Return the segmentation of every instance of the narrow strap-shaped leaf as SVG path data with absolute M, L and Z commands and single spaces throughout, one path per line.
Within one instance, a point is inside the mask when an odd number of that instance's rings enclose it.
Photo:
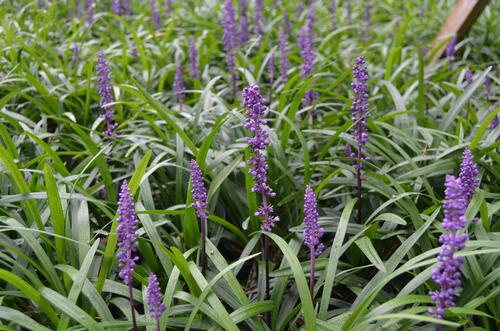
M 58 187 L 51 168 L 48 164 L 45 164 L 44 169 L 45 182 L 47 194 L 47 198 L 50 211 L 52 224 L 56 237 L 54 238 L 55 242 L 56 253 L 59 263 L 65 263 L 66 259 L 66 246 L 64 237 L 66 237 L 65 228 L 65 219 Z
M 0 319 L 7 320 L 20 326 L 21 327 L 26 328 L 30 330 L 37 331 L 49 331 L 52 330 L 40 324 L 20 311 L 11 308 L 0 306 Z

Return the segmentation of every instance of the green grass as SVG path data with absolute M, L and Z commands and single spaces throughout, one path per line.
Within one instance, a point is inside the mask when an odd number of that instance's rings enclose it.
M 314 78 L 301 80 L 298 30 L 305 21 L 306 11 L 296 12 L 299 1 L 283 1 L 283 8 L 268 0 L 264 0 L 264 37 L 260 48 L 253 37 L 237 50 L 237 99 L 233 100 L 222 42 L 222 1 L 176 1 L 170 14 L 161 3 L 162 28 L 154 32 L 148 1 L 133 1 L 133 16 L 120 18 L 109 11 L 109 1 L 99 2 L 93 25 L 85 24 L 85 18 L 69 20 L 66 3 L 57 0 L 39 9 L 36 1 L 6 0 L 0 6 L 0 330 L 128 330 L 131 326 L 127 287 L 119 279 L 116 255 L 117 199 L 119 184 L 128 179 L 139 217 L 139 264 L 133 277 L 135 307 L 141 329 L 156 330 L 146 304 L 147 274 L 156 272 L 168 307 L 161 320 L 161 330 L 433 330 L 438 323 L 442 330 L 495 330 L 500 328 L 500 187 L 499 127 L 491 131 L 488 126 L 499 113 L 500 3 L 491 1 L 468 36 L 459 43 L 452 70 L 444 58 L 430 68 L 421 52 L 428 47 L 450 9 L 453 1 L 373 1 L 369 40 L 360 40 L 364 1 L 352 1 L 353 27 L 348 27 L 346 1 L 339 1 L 334 26 L 328 11 L 329 1 L 316 2 Z M 445 320 L 437 320 L 426 312 L 433 304 L 427 293 L 436 287 L 430 276 L 439 251 L 445 174 L 458 174 L 461 154 L 467 146 L 472 150 L 482 183 L 466 211 L 469 240 L 461 255 L 466 256 L 462 271 L 463 286 L 455 307 L 447 310 Z M 267 149 L 270 185 L 277 194 L 273 202 L 281 221 L 271 234 L 259 232 L 260 219 L 254 217 L 260 198 L 251 192 L 252 178 L 247 172 L 250 150 L 246 144 L 241 89 L 256 82 L 267 97 L 271 90 L 267 69 L 270 51 L 278 52 L 278 32 L 285 9 L 293 22 L 289 48 L 288 82 L 275 81 L 269 111 L 270 145 Z M 351 158 L 344 156 L 345 144 L 355 145 L 351 115 L 351 66 L 358 55 L 364 55 L 368 63 L 370 104 L 369 140 L 364 150 L 369 159 L 363 167 L 363 224 L 355 222 L 356 180 Z M 307 280 L 309 272 L 308 251 L 303 244 L 303 192 L 309 183 L 318 195 L 320 222 L 325 231 L 325 252 L 318 257 L 314 297 L 310 297 Z M 189 168 L 190 159 L 196 159 L 204 172 L 209 198 L 208 243 L 208 272 L 203 276 L 198 267 L 200 235 L 192 203 Z M 119 125 L 116 140 L 104 137 L 95 70 L 96 55 L 101 49 L 107 55 L 113 78 L 115 118 Z M 176 59 L 183 62 L 187 102 L 181 113 L 172 91 Z M 199 48 L 202 79 L 188 78 L 188 35 L 193 34 Z M 266 235 L 271 243 L 271 297 L 266 299 L 260 241 Z M 303 94 L 311 85 L 320 95 L 313 109 L 302 107 Z M 488 75 L 493 80 L 490 101 L 485 98 L 484 81 Z M 465 69 L 473 69 L 474 83 L 466 87 Z M 78 61 L 72 61 L 73 45 L 79 46 Z M 422 4 L 426 15 L 419 16 Z

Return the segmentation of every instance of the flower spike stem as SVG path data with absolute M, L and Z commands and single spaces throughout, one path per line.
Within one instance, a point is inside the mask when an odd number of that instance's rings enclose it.
M 269 300 L 270 296 L 270 285 L 269 268 L 269 264 L 270 260 L 269 255 L 269 239 L 265 234 L 262 239 L 263 251 L 263 257 L 265 269 L 265 300 Z M 265 319 L 266 323 L 270 324 L 270 316 L 269 312 L 266 312 L 265 317 Z
M 311 297 L 311 299 L 314 299 L 314 293 L 315 277 L 315 260 L 316 254 L 315 247 L 313 246 L 310 251 L 310 275 L 309 286 Z
M 129 300 L 131 309 L 132 321 L 133 326 L 132 329 L 134 331 L 138 330 L 137 327 L 136 317 L 135 312 L 134 306 L 133 291 L 132 282 L 129 282 L 128 284 Z
M 201 218 L 200 222 L 201 234 L 201 259 L 202 273 L 205 277 L 206 269 L 206 220 Z

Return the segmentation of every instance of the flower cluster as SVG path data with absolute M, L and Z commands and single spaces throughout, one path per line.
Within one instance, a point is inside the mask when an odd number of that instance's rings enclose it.
M 229 71 L 233 72 L 235 69 L 235 59 L 234 50 L 237 45 L 237 41 L 236 39 L 237 33 L 237 29 L 235 19 L 235 14 L 233 5 L 231 0 L 225 0 L 224 5 L 224 14 L 222 24 L 224 31 L 223 37 L 224 49 L 226 53 L 227 58 L 226 59 Z
M 192 197 L 194 201 L 193 206 L 195 209 L 198 217 L 202 222 L 208 218 L 208 213 L 207 192 L 203 182 L 203 176 L 201 171 L 197 162 L 193 159 L 191 162 L 191 169 L 192 191 Z
M 465 149 L 463 153 L 460 171 L 459 178 L 461 182 L 465 199 L 469 202 L 474 194 L 480 183 L 478 176 L 478 171 L 477 167 L 474 162 L 472 153 L 469 149 Z
M 191 33 L 190 38 L 189 51 L 189 55 L 190 65 L 189 71 L 191 78 L 195 79 L 199 79 L 200 77 L 199 60 L 198 50 L 195 41 L 194 37 Z
M 118 238 L 118 246 L 120 250 L 117 255 L 119 262 L 119 266 L 120 270 L 119 275 L 127 285 L 132 282 L 133 275 L 138 257 L 133 255 L 138 248 L 138 244 L 136 241 L 137 236 L 136 229 L 138 222 L 134 204 L 133 197 L 128 186 L 127 181 L 123 181 L 120 192 L 118 205 L 119 205 L 117 222 L 119 223 L 117 228 Z
M 151 8 L 151 15 L 155 29 L 160 29 L 161 25 L 161 16 L 160 12 L 157 7 L 157 0 L 151 0 L 150 6 Z
M 262 24 L 261 19 L 262 21 L 262 16 L 263 0 L 256 0 L 255 3 L 254 12 L 255 32 L 260 43 L 260 38 L 262 38 L 263 32 Z
M 262 118 L 267 112 L 267 108 L 258 86 L 254 84 L 248 87 L 243 90 L 243 102 L 246 109 L 247 118 L 244 127 L 253 133 L 253 137 L 247 138 L 247 141 L 251 148 L 254 155 L 250 157 L 247 163 L 253 167 L 249 172 L 253 177 L 256 182 L 251 192 L 256 192 L 261 194 L 262 200 L 261 206 L 255 215 L 256 217 L 263 216 L 264 218 L 261 228 L 266 231 L 271 231 L 275 223 L 279 221 L 279 217 L 270 215 L 274 212 L 273 206 L 266 199 L 274 197 L 275 193 L 267 183 L 267 173 L 268 169 L 267 160 L 264 151 L 269 143 L 268 136 L 268 132 L 264 129 L 265 123 Z
M 361 161 L 363 160 L 362 153 L 362 148 L 368 140 L 367 126 L 366 121 L 369 116 L 368 101 L 368 76 L 364 57 L 357 57 L 356 63 L 353 67 L 353 77 L 352 88 L 355 94 L 353 98 L 352 111 L 352 120 L 354 123 L 354 135 L 358 145 L 357 155 L 353 153 L 351 156 L 358 159 L 355 165 L 356 169 L 361 168 Z
M 314 30 L 315 15 L 314 14 L 314 2 L 311 2 L 305 25 L 300 29 L 299 34 L 299 41 L 300 53 L 304 63 L 301 67 L 301 75 L 302 79 L 308 78 L 312 73 L 314 69 L 314 54 L 313 50 Z M 311 105 L 318 96 L 317 92 L 312 90 L 307 90 L 304 97 L 305 105 L 307 106 Z
M 429 292 L 430 297 L 435 303 L 437 307 L 429 309 L 429 313 L 439 318 L 443 318 L 446 308 L 455 306 L 455 292 L 461 286 L 460 272 L 460 268 L 465 258 L 454 256 L 457 251 L 464 248 L 467 238 L 466 234 L 457 235 L 457 231 L 464 228 L 465 224 L 465 219 L 464 214 L 466 210 L 468 202 L 463 193 L 462 184 L 460 179 L 448 174 L 445 181 L 445 185 L 444 220 L 441 226 L 450 233 L 442 234 L 439 239 L 441 246 L 441 250 L 438 259 L 438 265 L 434 270 L 432 274 L 432 278 L 440 287 L 438 290 Z
M 240 43 L 244 43 L 247 42 L 249 38 L 248 25 L 247 8 L 248 8 L 247 4 L 247 0 L 240 0 Z
M 306 246 L 310 248 L 311 251 L 318 255 L 322 253 L 324 249 L 324 245 L 320 241 L 320 240 L 324 233 L 324 231 L 320 226 L 318 220 L 319 215 L 317 209 L 317 201 L 316 197 L 312 188 L 308 185 L 306 188 L 304 198 L 304 222 L 305 226 L 304 233 L 304 242 Z
M 117 125 L 113 118 L 114 114 L 112 103 L 114 102 L 114 98 L 112 94 L 112 88 L 110 82 L 110 70 L 108 66 L 107 61 L 102 51 L 98 52 L 97 66 L 96 70 L 97 72 L 99 89 L 100 101 L 99 105 L 104 111 L 103 117 L 107 124 L 104 134 L 110 137 L 114 137 L 115 135 L 114 130 L 116 129 Z
M 165 304 L 161 302 L 161 295 L 159 283 L 157 277 L 154 273 L 149 273 L 148 284 L 146 291 L 147 295 L 147 301 L 148 307 L 152 317 L 155 319 L 159 319 L 165 310 L 166 308 Z

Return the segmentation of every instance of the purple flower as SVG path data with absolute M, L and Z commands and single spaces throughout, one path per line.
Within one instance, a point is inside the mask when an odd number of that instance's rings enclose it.
M 150 273 L 149 276 L 147 290 L 146 289 L 147 295 L 147 301 L 148 307 L 152 317 L 157 320 L 161 317 L 166 308 L 165 304 L 161 302 L 161 295 L 159 283 L 157 277 L 154 273 Z
M 332 25 L 335 25 L 336 19 L 336 9 L 337 5 L 336 0 L 331 0 L 330 9 L 330 14 Z
M 123 181 L 120 192 L 118 205 L 119 205 L 117 222 L 119 223 L 117 228 L 118 238 L 118 242 L 117 244 L 120 250 L 117 255 L 119 262 L 119 266 L 120 270 L 119 275 L 127 285 L 131 284 L 135 267 L 138 257 L 133 254 L 137 250 L 138 244 L 136 241 L 137 236 L 136 229 L 138 222 L 134 204 L 133 197 L 128 186 L 127 181 Z
M 315 14 L 314 1 L 311 1 L 310 4 L 308 14 L 306 20 L 306 24 L 307 30 L 309 34 L 310 41 L 312 44 L 314 37 L 314 30 L 315 18 Z
M 224 11 L 222 24 L 224 31 L 223 37 L 224 49 L 226 52 L 226 61 L 228 69 L 231 73 L 231 82 L 232 84 L 233 96 L 236 92 L 236 82 L 237 76 L 235 72 L 236 67 L 235 64 L 236 60 L 235 55 L 235 49 L 237 46 L 237 29 L 235 19 L 235 14 L 233 5 L 231 0 L 225 0 L 224 5 Z
M 467 87 L 470 87 L 472 85 L 473 81 L 473 76 L 472 71 L 468 68 L 466 71 L 465 75 L 466 77 Z
M 271 231 L 275 224 L 279 220 L 279 216 L 271 216 L 274 210 L 272 205 L 267 201 L 268 197 L 271 198 L 275 196 L 275 192 L 267 185 L 267 175 L 268 167 L 266 157 L 264 153 L 267 145 L 269 145 L 268 133 L 265 128 L 265 123 L 263 119 L 268 110 L 262 97 L 258 86 L 254 84 L 248 87 L 243 90 L 243 102 L 246 109 L 247 118 L 244 127 L 252 132 L 253 137 L 247 138 L 247 143 L 249 144 L 254 155 L 249 158 L 248 163 L 252 168 L 249 172 L 253 177 L 255 182 L 252 192 L 257 192 L 261 194 L 262 202 L 261 206 L 255 214 L 256 217 L 263 216 L 264 220 L 260 227 L 265 231 Z
M 154 28 L 157 30 L 160 29 L 161 25 L 161 15 L 157 7 L 157 0 L 151 0 L 151 16 L 154 24 Z
M 287 53 L 287 48 L 288 48 L 285 34 L 283 30 L 280 26 L 279 31 L 279 36 L 280 42 L 279 46 L 280 50 L 280 75 L 283 82 L 284 83 L 288 82 L 287 81 L 288 62 Z
M 361 56 L 356 59 L 356 63 L 353 67 L 353 77 L 352 88 L 355 95 L 353 98 L 352 111 L 352 120 L 354 123 L 354 135 L 358 145 L 357 161 L 354 168 L 361 169 L 361 161 L 363 160 L 362 153 L 362 148 L 368 140 L 367 126 L 366 121 L 369 116 L 368 101 L 368 76 L 364 57 Z M 352 156 L 356 158 L 356 155 Z
M 467 147 L 463 153 L 462 160 L 459 177 L 463 189 L 463 193 L 468 203 L 474 194 L 480 183 L 478 176 L 478 170 L 476 165 L 475 165 L 471 151 Z
M 285 9 L 283 12 L 283 17 L 285 29 L 288 36 L 292 35 L 291 34 L 291 24 L 289 18 L 288 13 Z
M 364 14 L 363 17 L 364 21 L 364 25 L 361 36 L 362 40 L 367 40 L 369 37 L 370 24 L 371 14 L 371 5 L 369 1 L 367 0 L 365 0 Z
M 122 15 L 121 14 L 121 1 L 119 0 L 111 0 L 111 10 L 118 16 Z
M 446 47 L 446 54 L 448 61 L 449 65 L 449 69 L 451 69 L 452 68 L 455 54 L 455 48 L 457 40 L 454 36 Z
M 247 6 L 247 0 L 240 0 L 240 43 L 244 43 L 248 41 L 249 37 L 248 27 Z
M 103 117 L 107 124 L 106 131 L 105 129 L 104 134 L 110 137 L 114 137 L 117 135 L 113 132 L 116 129 L 117 125 L 113 118 L 114 112 L 112 103 L 114 102 L 114 98 L 112 94 L 112 88 L 110 82 L 110 71 L 103 51 L 98 52 L 97 66 L 96 70 L 97 72 L 99 89 L 100 101 L 99 105 L 104 112 Z
M 262 16 L 263 0 L 257 0 L 255 1 L 254 12 L 255 32 L 258 38 L 262 38 L 263 32 L 262 24 L 261 19 L 262 21 Z
M 80 1 L 78 0 L 76 2 L 76 11 L 79 18 L 83 17 L 84 13 L 84 8 L 80 5 Z
M 184 86 L 182 70 L 182 65 L 181 61 L 178 61 L 174 80 L 174 89 L 177 101 L 180 105 L 181 109 L 182 108 L 184 100 L 184 90 L 185 90 Z
M 94 1 L 92 0 L 85 0 L 84 2 L 86 10 L 87 10 L 87 18 L 86 20 L 89 25 L 93 23 L 94 4 Z
M 324 249 L 324 245 L 320 241 L 320 240 L 324 233 L 324 231 L 320 226 L 318 220 L 319 215 L 317 209 L 317 200 L 315 195 L 311 187 L 308 184 L 305 191 L 304 200 L 304 221 L 305 227 L 304 232 L 305 244 L 316 256 L 322 253 Z
M 203 221 L 207 220 L 208 216 L 207 192 L 203 182 L 203 176 L 201 171 L 197 162 L 193 159 L 191 162 L 191 169 L 192 191 L 192 197 L 194 201 L 193 206 L 195 208 L 196 212 L 198 218 Z
M 495 116 L 490 123 L 488 127 L 491 130 L 495 129 L 500 123 L 499 117 L 497 116 Z M 495 111 L 496 109 L 496 107 L 492 107 L 492 111 Z
M 489 100 L 491 93 L 491 85 L 492 81 L 490 77 L 488 75 L 485 79 L 484 83 L 486 95 L 486 99 Z
M 314 12 L 314 2 L 311 2 L 305 25 L 301 29 L 299 32 L 299 44 L 301 56 L 304 62 L 304 63 L 301 67 L 301 76 L 304 80 L 310 76 L 314 69 L 314 55 L 313 50 L 314 28 L 314 23 L 315 19 Z M 317 92 L 310 90 L 305 93 L 304 97 L 305 105 L 308 106 L 312 104 L 317 98 Z
M 445 184 L 446 190 L 445 192 L 443 229 L 448 230 L 449 234 L 442 234 L 439 239 L 441 246 L 441 250 L 438 258 L 438 265 L 434 270 L 432 274 L 432 279 L 440 286 L 439 290 L 429 292 L 430 297 L 435 303 L 437 307 L 429 309 L 429 313 L 441 319 L 444 318 L 445 308 L 455 306 L 455 290 L 461 286 L 460 271 L 460 267 L 464 261 L 464 257 L 456 257 L 455 254 L 458 250 L 465 248 L 466 234 L 457 235 L 457 231 L 465 227 L 465 219 L 464 215 L 468 203 L 463 193 L 461 180 L 452 176 L 447 174 Z
M 200 77 L 199 64 L 198 54 L 198 50 L 195 41 L 194 37 L 191 33 L 190 38 L 189 52 L 190 68 L 189 67 L 190 76 L 194 79 L 199 79 Z
M 274 82 L 275 72 L 276 71 L 275 66 L 275 53 L 273 52 L 270 57 L 268 66 L 269 74 L 269 79 L 271 86 Z

